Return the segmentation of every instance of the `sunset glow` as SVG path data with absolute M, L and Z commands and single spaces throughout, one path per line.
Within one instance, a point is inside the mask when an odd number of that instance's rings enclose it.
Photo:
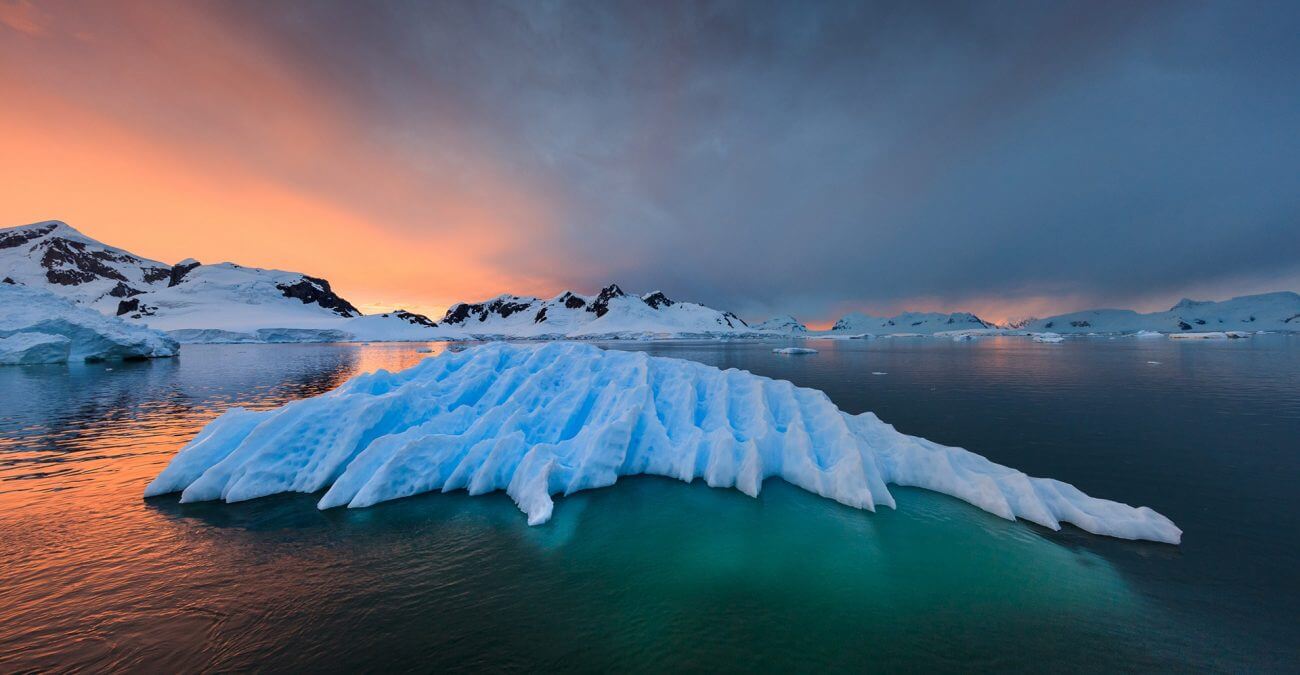
M 261 11 L 236 3 L 0 1 L 0 226 L 60 218 L 95 238 L 168 263 L 186 257 L 300 271 L 329 279 L 339 292 L 370 312 L 401 306 L 436 314 L 450 303 L 510 293 L 548 297 L 567 289 L 590 293 L 610 282 L 734 311 L 753 321 L 785 313 L 822 328 L 847 311 L 970 311 L 994 321 L 1100 306 L 1161 309 L 1193 291 L 1215 298 L 1288 287 L 1300 281 L 1295 241 L 1278 226 L 1293 212 L 1284 163 L 1293 135 L 1270 132 L 1273 117 L 1241 124 L 1224 120 L 1236 110 L 1290 106 L 1268 85 L 1221 95 L 1216 73 L 1154 60 L 1137 86 L 1124 46 L 1139 27 L 1197 25 L 1194 18 L 1152 9 L 1100 18 L 1070 7 L 1040 8 L 1042 32 L 1008 28 L 997 53 L 985 53 L 979 34 L 953 36 L 950 54 L 919 53 L 905 35 L 930 19 L 880 33 L 880 53 L 858 54 L 865 70 L 832 68 L 818 78 L 818 49 L 862 49 L 836 26 L 863 21 L 851 8 L 823 8 L 811 19 L 822 33 L 780 35 L 793 59 L 777 72 L 762 40 L 714 36 L 703 18 L 666 19 L 646 7 L 579 9 L 489 3 L 416 7 L 284 3 Z M 1126 111 L 1081 112 L 1069 99 L 1082 90 L 1090 101 L 1121 101 L 1154 90 L 1143 114 L 1158 120 L 1174 110 L 1199 110 L 1185 123 L 1149 131 Z M 923 92 L 898 77 L 864 90 L 866 76 L 914 59 Z M 613 28 L 598 40 L 578 44 L 564 36 L 589 21 Z M 1022 137 L 1004 119 L 1037 119 L 1025 129 L 1074 129 L 1077 133 Z M 1161 38 L 1174 56 L 1192 44 L 1171 27 Z M 1259 155 L 1233 154 L 1257 138 L 1273 139 Z M 1140 166 L 1181 167 L 1156 182 Z M 1071 79 L 1088 67 L 1102 74 L 1098 82 Z M 1254 102 L 1229 110 L 1221 103 L 1238 96 Z M 947 68 L 927 69 L 928 58 L 952 59 Z M 1204 139 L 1235 146 L 1197 151 Z M 1277 71 L 1271 60 L 1251 72 Z

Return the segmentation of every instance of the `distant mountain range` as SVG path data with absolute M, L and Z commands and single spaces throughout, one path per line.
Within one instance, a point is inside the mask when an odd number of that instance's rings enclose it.
M 166 331 L 182 342 L 259 342 L 502 339 L 711 337 L 715 336 L 756 337 L 927 335 L 971 332 L 993 334 L 1005 331 L 971 313 L 904 313 L 888 317 L 852 312 L 836 322 L 830 331 L 811 331 L 792 316 L 780 316 L 752 325 L 730 312 L 671 299 L 659 291 L 634 296 L 613 283 L 591 296 L 567 291 L 548 299 L 504 294 L 478 303 L 456 303 L 438 320 L 402 309 L 367 316 L 335 292 L 327 280 L 302 273 L 247 267 L 232 263 L 204 264 L 190 258 L 174 264 L 150 260 L 95 240 L 57 220 L 0 230 L 0 281 L 48 291 L 105 314 Z M 1014 329 L 1021 332 L 1096 333 L 1231 331 L 1300 331 L 1300 295 L 1281 291 L 1218 302 L 1182 301 L 1167 312 L 1139 314 L 1130 310 L 1092 310 L 1027 321 Z
M 1166 333 L 1229 331 L 1275 331 L 1300 332 L 1300 295 L 1293 292 L 1274 292 L 1239 297 L 1224 301 L 1199 301 L 1183 299 L 1167 311 L 1143 314 L 1123 309 L 1098 309 L 1071 313 L 1031 321 L 1024 327 L 1028 331 L 1066 333 L 1130 333 L 1144 330 Z
M 439 321 L 403 310 L 365 316 L 352 304 L 335 293 L 327 280 L 302 273 L 247 267 L 232 263 L 204 264 L 190 258 L 173 265 L 145 258 L 95 240 L 57 220 L 0 230 L 0 281 L 42 289 L 104 313 L 165 331 L 187 342 L 261 342 L 343 340 L 406 340 L 519 338 L 674 337 L 752 333 L 756 331 L 734 314 L 694 303 L 674 301 L 661 292 L 630 296 L 614 283 L 592 296 L 566 292 L 549 299 L 504 294 L 485 302 L 454 304 Z

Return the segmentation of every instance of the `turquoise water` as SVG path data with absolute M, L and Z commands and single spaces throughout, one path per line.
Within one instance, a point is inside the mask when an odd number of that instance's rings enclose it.
M 901 430 L 970 449 L 1030 473 L 1068 480 L 1094 495 L 1157 508 L 1185 529 L 1182 547 L 1127 542 L 1003 521 L 955 500 L 918 490 L 895 489 L 899 510 L 863 513 L 770 480 L 759 499 L 655 477 L 560 499 L 551 523 L 532 529 L 506 496 L 426 495 L 361 510 L 317 511 L 313 495 L 280 496 L 238 504 L 177 505 L 175 497 L 141 500 L 142 487 L 202 424 L 232 404 L 265 407 L 328 390 L 356 372 L 411 365 L 423 345 L 187 346 L 178 360 L 0 370 L 0 669 L 230 670 L 252 668 L 327 671 L 469 669 L 665 670 L 1068 669 L 1294 670 L 1300 657 L 1300 532 L 1295 485 L 1300 465 L 1300 338 L 1263 335 L 1253 340 L 1192 344 L 1161 340 L 1077 340 L 1050 346 L 1013 338 L 957 343 L 931 339 L 819 342 L 814 357 L 773 356 L 770 343 L 611 343 L 751 371 L 822 389 L 846 411 L 872 410 Z

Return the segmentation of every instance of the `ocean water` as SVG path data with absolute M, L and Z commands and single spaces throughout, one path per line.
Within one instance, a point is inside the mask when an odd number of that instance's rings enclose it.
M 271 407 L 329 390 L 357 372 L 413 365 L 426 345 L 187 345 L 179 359 L 132 363 L 0 368 L 0 670 L 173 671 L 252 669 L 337 672 L 361 670 L 884 670 L 1297 670 L 1300 647 L 1300 337 L 1267 335 L 1227 342 L 1085 338 L 1052 345 L 1011 337 L 960 343 L 932 339 L 814 342 L 816 356 L 774 356 L 770 342 L 610 343 L 606 345 L 738 368 L 824 390 L 846 412 L 873 411 L 903 431 L 972 450 L 1029 473 L 1069 481 L 1093 495 L 1156 508 L 1185 530 L 1182 547 L 1122 541 L 1004 521 L 956 500 L 919 490 L 896 488 L 897 511 L 858 512 L 771 479 L 759 498 L 660 478 L 637 478 L 558 500 L 553 521 L 532 529 L 505 495 L 427 494 L 366 509 L 317 511 L 313 495 L 278 496 L 239 504 L 178 504 L 175 496 L 143 500 L 143 487 L 203 424 L 230 406 Z

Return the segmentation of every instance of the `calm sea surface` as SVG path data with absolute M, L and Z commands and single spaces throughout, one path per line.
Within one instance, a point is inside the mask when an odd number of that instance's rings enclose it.
M 265 408 L 328 391 L 359 371 L 404 368 L 427 356 L 415 345 L 186 346 L 180 358 L 140 363 L 0 368 L 0 671 L 383 670 L 883 670 L 1297 670 L 1300 655 L 1300 337 L 1269 335 L 1226 343 L 1093 338 L 1052 345 L 1011 337 L 960 343 L 931 339 L 812 342 L 819 355 L 774 356 L 771 342 L 614 343 L 608 346 L 744 369 L 823 390 L 846 412 L 873 411 L 905 432 L 973 450 L 1033 475 L 1064 479 L 1093 495 L 1159 509 L 1185 530 L 1182 547 L 1128 542 L 1004 521 L 950 498 L 898 487 L 898 510 L 872 514 L 838 505 L 772 479 L 759 498 L 660 478 L 625 479 L 613 487 L 559 499 L 552 522 L 532 529 L 507 497 L 430 494 L 359 510 L 317 511 L 315 495 L 280 496 L 236 504 L 179 505 L 175 495 L 144 501 L 143 487 L 202 425 L 231 406 Z

